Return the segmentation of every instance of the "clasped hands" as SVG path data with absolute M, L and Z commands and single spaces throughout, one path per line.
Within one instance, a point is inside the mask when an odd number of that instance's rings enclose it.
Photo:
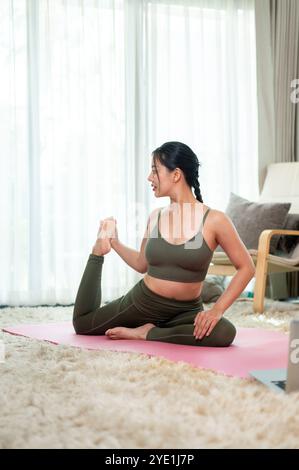
M 98 233 L 98 238 L 107 237 L 111 240 L 111 239 L 115 239 L 118 240 L 117 222 L 115 218 L 111 216 L 101 220 L 100 223 L 100 227 Z
M 193 334 L 195 337 L 195 339 L 202 339 L 205 335 L 209 336 L 211 332 L 222 316 L 224 312 L 214 307 L 210 309 L 201 311 L 196 315 L 194 322 L 194 326 L 195 326 Z

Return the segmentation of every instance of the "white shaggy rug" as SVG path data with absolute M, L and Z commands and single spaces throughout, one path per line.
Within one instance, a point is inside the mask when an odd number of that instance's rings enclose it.
M 199 369 L 184 363 L 173 363 L 167 360 L 136 353 L 126 353 L 103 351 L 91 351 L 43 342 L 1 332 L 0 338 L 5 344 L 6 354 L 5 361 L 0 363 L 1 387 L 0 448 L 102 448 L 107 449 L 148 448 L 168 449 L 205 448 L 299 448 L 299 393 L 287 395 L 274 393 L 252 379 L 233 378 L 208 370 Z M 290 319 L 299 315 L 299 306 L 266 299 L 265 310 L 263 315 L 252 314 L 252 299 L 239 299 L 224 314 L 237 326 L 268 328 L 288 332 Z M 33 323 L 71 320 L 72 307 L 0 308 L 0 327 L 22 323 Z M 206 309 L 213 304 L 205 304 Z

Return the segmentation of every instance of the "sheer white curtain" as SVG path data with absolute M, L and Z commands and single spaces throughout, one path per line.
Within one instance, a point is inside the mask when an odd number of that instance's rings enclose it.
M 149 63 L 151 82 L 149 86 L 154 92 L 148 101 L 147 106 L 155 124 L 153 128 L 153 139 L 158 142 L 172 138 L 188 142 L 194 149 L 203 165 L 200 174 L 200 180 L 203 198 L 212 206 L 224 209 L 231 190 L 246 197 L 254 197 L 256 192 L 257 154 L 256 139 L 257 129 L 254 12 L 252 1 L 213 1 L 206 1 L 172 2 L 161 5 L 153 3 L 148 13 L 148 48 L 151 52 Z
M 0 304 L 16 305 L 65 304 L 73 303 L 85 265 L 95 239 L 100 219 L 113 215 L 117 219 L 119 235 L 122 242 L 133 248 L 139 248 L 149 211 L 154 207 L 168 204 L 168 200 L 154 198 L 146 178 L 150 169 L 150 152 L 167 140 L 180 140 L 191 146 L 201 160 L 200 181 L 203 198 L 208 205 L 224 211 L 230 190 L 251 199 L 257 196 L 257 135 L 254 0 L 149 1 L 130 0 L 0 0 L 0 131 L 1 239 Z M 105 257 L 102 286 L 104 302 L 124 294 L 142 276 L 131 269 L 113 251 Z

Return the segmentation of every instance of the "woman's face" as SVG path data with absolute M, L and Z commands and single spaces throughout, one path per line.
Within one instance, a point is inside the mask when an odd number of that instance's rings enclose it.
M 171 177 L 170 179 L 171 174 L 165 166 L 160 163 L 158 159 L 152 159 L 151 166 L 151 172 L 147 178 L 150 182 L 155 195 L 155 196 L 159 197 L 166 196 L 172 184 Z
M 156 160 L 152 159 L 151 166 L 152 169 L 147 179 L 150 181 L 153 190 L 156 197 L 162 197 L 169 196 L 173 193 L 174 185 L 175 172 L 171 171 L 164 165 L 157 159 Z

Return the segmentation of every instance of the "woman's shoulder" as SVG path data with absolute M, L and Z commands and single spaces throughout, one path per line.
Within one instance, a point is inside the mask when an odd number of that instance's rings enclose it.
M 157 207 L 152 209 L 151 210 L 149 216 L 150 217 L 154 215 L 159 213 L 164 207 Z
M 214 230 L 215 235 L 220 232 L 224 232 L 226 231 L 228 226 L 232 227 L 234 224 L 229 215 L 222 211 L 217 209 L 213 209 L 211 207 L 207 218 L 209 226 L 211 230 Z
M 149 225 L 151 226 L 155 224 L 157 220 L 158 216 L 160 212 L 163 208 L 164 207 L 159 207 L 152 209 L 148 217 L 147 225 Z
M 226 215 L 223 211 L 209 207 L 209 216 L 216 220 L 222 220 L 227 217 L 227 213 Z
M 168 206 L 162 206 L 164 207 L 160 206 L 162 207 L 157 207 L 152 209 L 149 215 L 149 217 L 157 215 L 158 213 L 167 207 Z

